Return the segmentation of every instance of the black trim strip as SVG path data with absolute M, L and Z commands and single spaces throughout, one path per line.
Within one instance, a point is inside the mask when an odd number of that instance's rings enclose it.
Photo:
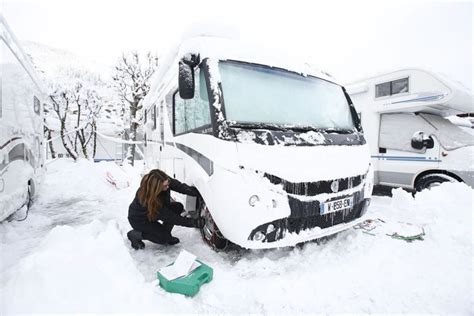
M 212 161 L 208 158 L 195 150 L 185 145 L 179 143 L 175 143 L 176 147 L 188 155 L 196 161 L 206 172 L 210 177 L 213 173 L 213 161 Z
M 228 129 L 230 133 L 228 139 L 237 142 L 249 142 L 240 140 L 249 138 L 247 137 L 238 137 L 242 134 L 247 136 L 249 131 L 253 133 L 254 136 L 251 141 L 257 144 L 271 146 L 275 145 L 292 146 L 333 146 L 337 145 L 356 146 L 367 144 L 363 134 L 359 132 L 350 133 L 348 134 L 326 133 L 320 133 L 321 141 L 308 141 L 304 136 L 307 132 L 296 132 L 289 128 L 285 131 L 270 130 L 264 127 L 260 128 L 244 129 L 236 127 L 229 127 Z
M 366 174 L 350 177 L 330 180 L 326 180 L 314 182 L 306 182 L 294 183 L 281 178 L 277 176 L 266 173 L 264 175 L 271 183 L 277 185 L 282 184 L 285 191 L 290 194 L 308 196 L 314 196 L 319 194 L 328 193 L 333 193 L 338 192 L 353 188 L 358 186 L 365 180 Z M 334 181 L 337 181 L 338 187 L 335 192 L 331 189 L 331 187 Z
M 23 138 L 21 137 L 15 137 L 9 140 L 4 144 L 0 146 L 0 150 L 7 146 L 8 144 L 14 141 Z

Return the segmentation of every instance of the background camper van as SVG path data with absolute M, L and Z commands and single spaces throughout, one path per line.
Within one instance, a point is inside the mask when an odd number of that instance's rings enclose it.
M 372 161 L 374 166 L 375 184 L 397 187 L 402 187 L 413 190 L 422 190 L 446 181 L 462 181 L 473 187 L 474 183 L 473 163 L 474 137 L 444 117 L 457 114 L 473 112 L 473 95 L 466 88 L 439 75 L 421 69 L 407 69 L 384 74 L 348 84 L 347 89 L 361 118 L 364 131 L 370 146 Z
M 1 47 L 0 70 L 1 78 L 0 101 L 0 222 L 24 206 L 28 207 L 37 190 L 43 171 L 44 161 L 43 128 L 43 105 L 44 95 L 36 78 L 33 69 L 3 17 L 0 14 L 0 43 Z
M 186 41 L 168 57 L 155 75 L 151 90 L 144 101 L 146 143 L 145 154 L 147 169 L 159 168 L 180 180 L 196 186 L 201 195 L 196 206 L 195 198 L 187 198 L 187 209 L 195 209 L 194 215 L 201 214 L 207 221 L 201 232 L 204 240 L 216 248 L 224 248 L 229 241 L 245 248 L 268 248 L 292 245 L 339 232 L 361 222 L 369 204 L 372 188 L 369 149 L 361 129 L 357 115 L 345 90 L 325 74 L 302 65 L 288 63 L 254 51 L 230 40 L 206 37 L 197 37 Z

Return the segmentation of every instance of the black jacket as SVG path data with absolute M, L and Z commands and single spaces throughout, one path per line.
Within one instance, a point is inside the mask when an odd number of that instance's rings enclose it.
M 165 223 L 182 226 L 193 227 L 195 222 L 190 218 L 182 217 L 171 210 L 171 196 L 170 191 L 172 190 L 184 194 L 192 196 L 197 196 L 198 192 L 195 187 L 191 187 L 186 184 L 182 183 L 175 179 L 170 179 L 169 189 L 160 193 L 159 197 L 162 203 L 162 207 L 158 212 L 158 220 L 161 220 Z M 128 219 L 133 221 L 142 222 L 148 221 L 146 208 L 140 204 L 138 197 L 138 190 L 134 199 L 129 207 Z

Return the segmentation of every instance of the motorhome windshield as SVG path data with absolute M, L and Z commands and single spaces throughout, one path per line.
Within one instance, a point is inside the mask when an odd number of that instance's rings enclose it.
M 437 115 L 427 114 L 423 113 L 419 115 L 421 116 L 436 129 L 432 132 L 438 139 L 442 146 L 447 150 L 452 150 L 463 147 L 470 146 L 474 146 L 474 138 L 469 134 L 448 120 L 444 118 Z
M 226 120 L 250 124 L 254 123 L 259 124 L 286 127 L 296 127 L 323 130 L 343 130 L 348 131 L 354 129 L 354 124 L 348 103 L 341 87 L 333 83 L 314 77 L 301 75 L 291 72 L 259 65 L 227 61 L 220 61 L 219 66 L 225 105 Z

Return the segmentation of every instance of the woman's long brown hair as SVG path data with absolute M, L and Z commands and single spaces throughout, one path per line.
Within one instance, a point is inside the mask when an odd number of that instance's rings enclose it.
M 166 180 L 170 180 L 166 173 L 158 169 L 153 169 L 147 174 L 142 178 L 139 190 L 138 191 L 138 199 L 141 205 L 145 207 L 147 211 L 147 217 L 149 221 L 156 221 L 158 217 L 158 210 L 162 208 L 162 203 L 159 197 L 160 194 L 163 190 L 163 184 Z

